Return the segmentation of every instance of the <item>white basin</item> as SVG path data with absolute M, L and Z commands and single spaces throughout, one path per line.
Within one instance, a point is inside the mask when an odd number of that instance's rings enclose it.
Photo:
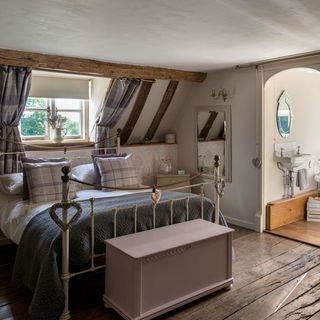
M 281 166 L 291 170 L 298 167 L 302 165 L 308 161 L 310 161 L 311 155 L 312 154 L 295 154 L 288 156 L 288 155 L 280 157 L 282 156 L 275 154 L 274 155 L 274 161 L 281 164 Z

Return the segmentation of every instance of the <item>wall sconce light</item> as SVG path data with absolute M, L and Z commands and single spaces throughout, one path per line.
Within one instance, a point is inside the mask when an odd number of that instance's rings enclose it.
M 226 98 L 230 98 L 230 93 L 226 90 L 228 89 L 223 88 L 221 89 L 217 92 L 216 93 L 216 89 L 212 89 L 211 97 L 214 99 L 218 99 L 222 98 L 224 102 L 228 99 Z

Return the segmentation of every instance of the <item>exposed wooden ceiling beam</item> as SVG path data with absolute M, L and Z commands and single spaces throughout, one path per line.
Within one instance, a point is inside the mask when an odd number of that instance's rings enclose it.
M 128 140 L 139 118 L 144 106 L 151 89 L 153 83 L 149 81 L 147 82 L 142 82 L 138 95 L 130 115 L 124 127 L 121 132 L 121 139 L 120 137 L 121 144 L 125 144 Z
M 219 113 L 215 111 L 211 111 L 209 117 L 207 120 L 205 124 L 198 137 L 204 140 L 206 139 L 213 124 L 218 114 Z
M 153 138 L 160 124 L 161 120 L 162 119 L 170 104 L 179 82 L 177 81 L 170 81 L 165 92 L 159 107 L 147 132 L 144 138 L 146 140 L 151 141 Z
M 134 65 L 113 63 L 89 59 L 61 56 L 44 54 L 2 49 L 0 49 L 0 64 L 28 67 L 35 69 L 41 69 L 53 71 L 61 71 L 79 74 L 116 78 L 123 77 L 145 79 L 159 79 L 196 82 L 203 82 L 206 77 L 207 73 L 183 71 L 179 70 L 155 67 Z

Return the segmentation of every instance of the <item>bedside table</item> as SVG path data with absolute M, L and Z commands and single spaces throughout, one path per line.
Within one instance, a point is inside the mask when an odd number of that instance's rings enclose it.
M 190 185 L 190 174 L 185 174 L 181 175 L 175 174 L 162 174 L 158 173 L 157 176 L 157 188 L 158 186 L 160 190 L 166 190 L 174 188 L 186 186 Z M 184 192 L 189 193 L 191 192 L 191 188 L 189 186 L 188 188 L 177 190 L 177 192 Z M 169 184 L 171 185 L 166 187 L 167 184 L 168 186 Z M 161 186 L 165 186 L 165 187 L 162 188 Z

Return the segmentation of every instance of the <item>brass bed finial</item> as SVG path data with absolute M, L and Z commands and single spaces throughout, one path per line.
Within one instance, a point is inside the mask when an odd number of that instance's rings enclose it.
M 217 169 L 220 165 L 220 156 L 216 155 L 214 157 L 214 161 L 215 161 L 214 165 Z
M 63 176 L 61 178 L 63 182 L 68 182 L 69 180 L 70 167 L 68 166 L 63 166 L 61 170 L 63 174 Z

